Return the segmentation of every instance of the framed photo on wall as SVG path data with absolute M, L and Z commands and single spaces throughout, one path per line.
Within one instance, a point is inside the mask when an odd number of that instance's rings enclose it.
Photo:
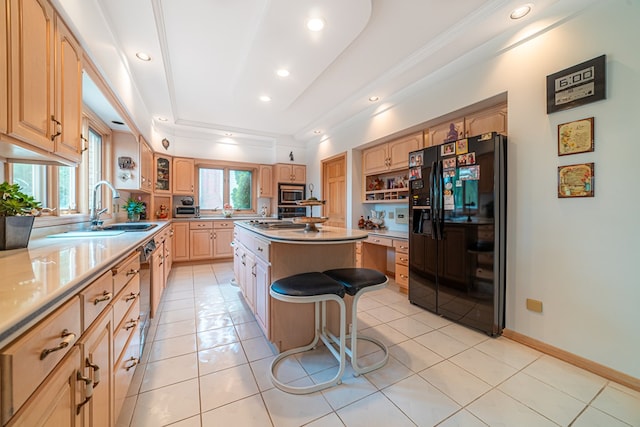
M 587 197 L 594 197 L 594 163 L 584 163 L 558 167 L 558 198 Z
M 560 156 L 586 152 L 590 152 L 594 151 L 594 117 L 583 119 L 561 124 L 558 125 L 558 155 Z

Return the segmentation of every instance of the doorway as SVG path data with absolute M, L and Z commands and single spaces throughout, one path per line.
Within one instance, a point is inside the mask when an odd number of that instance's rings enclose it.
M 346 152 L 334 156 L 322 161 L 322 180 L 325 203 L 324 210 L 324 215 L 330 218 L 325 224 L 331 226 L 346 228 Z

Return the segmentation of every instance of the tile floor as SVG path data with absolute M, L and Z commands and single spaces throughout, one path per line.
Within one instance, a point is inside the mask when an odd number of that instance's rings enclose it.
M 393 286 L 364 296 L 359 303 L 359 329 L 384 341 L 389 348 L 391 356 L 385 367 L 360 377 L 347 372 L 341 385 L 309 395 L 289 395 L 273 387 L 265 372 L 274 354 L 245 304 L 238 289 L 230 284 L 233 275 L 231 262 L 202 265 L 174 267 L 161 304 L 160 315 L 152 324 L 147 345 L 118 422 L 118 426 L 230 426 L 234 427 L 339 426 L 572 426 L 640 426 L 640 393 L 629 389 L 504 338 L 493 339 L 445 320 L 412 305 Z M 337 364 L 327 351 L 321 349 L 309 354 L 291 358 L 279 365 L 278 376 L 285 381 L 300 385 L 329 378 Z M 375 360 L 381 353 L 363 344 L 361 351 L 365 359 Z

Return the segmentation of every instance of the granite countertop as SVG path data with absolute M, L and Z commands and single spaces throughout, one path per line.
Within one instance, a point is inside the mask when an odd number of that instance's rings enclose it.
M 297 229 L 262 229 L 251 226 L 248 222 L 238 221 L 236 225 L 255 233 L 271 241 L 278 242 L 286 242 L 296 244 L 321 244 L 342 243 L 366 239 L 368 235 L 367 231 L 325 226 L 318 226 L 319 232 L 305 232 L 303 228 Z
M 2 276 L 0 283 L 0 349 L 66 301 L 94 279 L 119 262 L 157 233 L 170 225 L 170 222 L 158 222 L 148 221 L 157 224 L 155 228 L 142 232 L 126 232 L 118 235 L 98 237 L 62 238 L 50 238 L 46 237 L 31 239 L 28 248 L 4 251 L 0 251 L 0 269 Z

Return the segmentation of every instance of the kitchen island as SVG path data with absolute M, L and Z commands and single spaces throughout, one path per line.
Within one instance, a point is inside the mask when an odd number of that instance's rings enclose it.
M 234 271 L 236 279 L 248 304 L 252 310 L 267 339 L 280 351 L 304 345 L 311 341 L 313 337 L 314 312 L 312 304 L 289 304 L 270 298 L 269 287 L 272 282 L 281 278 L 301 273 L 320 271 L 335 268 L 354 267 L 356 256 L 356 242 L 366 239 L 369 235 L 366 231 L 346 229 L 326 226 L 320 227 L 318 232 L 307 232 L 300 228 L 288 227 L 286 222 L 259 223 L 247 221 L 239 221 L 235 223 L 234 240 Z M 330 329 L 336 331 L 337 319 L 333 312 L 335 308 L 330 303 L 327 307 L 330 319 L 329 323 Z M 351 315 L 349 295 L 344 297 L 347 303 L 347 319 Z

